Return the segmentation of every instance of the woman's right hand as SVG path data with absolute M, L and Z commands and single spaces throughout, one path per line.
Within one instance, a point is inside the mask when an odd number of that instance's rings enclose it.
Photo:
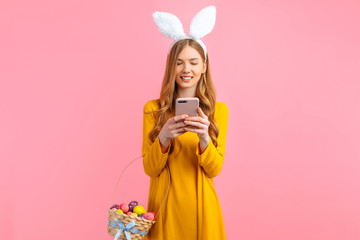
M 163 153 L 167 152 L 168 148 L 169 145 L 172 138 L 176 138 L 181 135 L 185 133 L 187 131 L 183 129 L 186 125 L 184 122 L 185 118 L 189 116 L 187 114 L 183 114 L 183 115 L 176 116 L 169 118 L 165 124 L 164 125 L 159 134 L 159 138 L 161 147 Z

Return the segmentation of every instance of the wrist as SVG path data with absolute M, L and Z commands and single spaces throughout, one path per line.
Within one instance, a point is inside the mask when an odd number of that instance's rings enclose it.
M 209 144 L 210 142 L 210 138 L 208 135 L 206 138 L 202 139 L 200 139 L 199 144 L 201 152 L 205 151 L 205 150 Z
M 166 152 L 169 146 L 170 142 L 169 140 L 159 135 L 159 140 L 161 148 L 164 153 L 164 151 Z

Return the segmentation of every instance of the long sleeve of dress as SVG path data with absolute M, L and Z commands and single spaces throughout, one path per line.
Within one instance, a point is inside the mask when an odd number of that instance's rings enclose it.
M 144 170 L 147 175 L 151 177 L 157 177 L 165 166 L 168 158 L 168 151 L 166 153 L 162 153 L 159 138 L 158 136 L 153 143 L 149 137 L 150 131 L 154 128 L 156 121 L 154 113 L 145 113 L 150 111 L 158 110 L 153 107 L 157 105 L 150 101 L 144 105 L 143 120 L 143 143 L 142 148 L 143 162 Z
M 219 134 L 217 139 L 218 145 L 216 148 L 211 139 L 209 144 L 205 150 L 201 155 L 199 149 L 199 144 L 197 148 L 196 153 L 198 158 L 198 162 L 205 172 L 205 173 L 209 178 L 213 178 L 217 176 L 221 171 L 223 164 L 225 153 L 226 138 L 228 121 L 228 109 L 225 103 L 221 103 L 213 116 L 217 117 L 215 120 L 219 127 Z

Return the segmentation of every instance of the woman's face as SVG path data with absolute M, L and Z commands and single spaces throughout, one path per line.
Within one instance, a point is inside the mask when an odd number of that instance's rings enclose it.
M 185 46 L 180 53 L 177 60 L 176 68 L 176 82 L 179 88 L 196 88 L 198 82 L 200 78 L 202 73 L 205 73 L 206 69 L 206 63 L 203 62 L 201 57 L 199 53 L 194 48 L 189 46 Z

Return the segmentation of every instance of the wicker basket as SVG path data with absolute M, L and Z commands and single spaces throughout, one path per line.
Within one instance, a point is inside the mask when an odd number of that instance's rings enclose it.
M 130 240 L 142 240 L 148 233 L 153 225 L 157 221 L 155 221 L 167 197 L 169 191 L 171 178 L 170 177 L 170 171 L 168 165 L 166 164 L 169 174 L 169 182 L 167 192 L 163 201 L 155 217 L 154 221 L 147 220 L 142 218 L 128 215 L 115 212 L 111 209 L 108 209 L 108 223 L 107 230 L 110 235 L 116 237 L 113 239 Z M 118 185 L 122 175 L 129 165 L 138 159 L 144 157 L 142 156 L 135 159 L 128 164 L 124 169 L 118 179 L 113 195 L 111 204 L 115 203 L 114 202 L 114 198 L 116 191 Z
M 127 239 L 127 233 L 130 237 L 130 239 L 134 239 L 139 240 L 143 239 L 150 229 L 155 222 L 155 221 L 146 220 L 138 217 L 128 215 L 115 212 L 109 209 L 108 232 L 111 236 L 115 236 L 115 239 Z

